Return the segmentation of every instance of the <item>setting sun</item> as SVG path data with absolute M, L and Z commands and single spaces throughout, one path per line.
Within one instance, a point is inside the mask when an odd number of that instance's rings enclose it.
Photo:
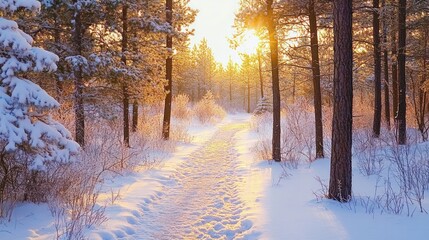
M 246 54 L 255 54 L 257 49 L 260 42 L 260 38 L 255 34 L 255 31 L 251 30 L 247 30 L 249 31 L 245 31 L 242 37 L 241 42 L 237 48 L 237 52 L 239 53 Z

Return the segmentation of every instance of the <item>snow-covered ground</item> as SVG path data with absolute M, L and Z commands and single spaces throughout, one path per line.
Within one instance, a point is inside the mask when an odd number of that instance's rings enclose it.
M 429 239 L 429 215 L 416 210 L 412 217 L 384 213 L 364 207 L 357 200 L 350 203 L 340 204 L 334 201 L 318 198 L 316 193 L 320 191 L 321 186 L 316 177 L 327 183 L 329 178 L 329 159 L 318 160 L 310 164 L 302 164 L 296 169 L 285 169 L 280 165 L 256 159 L 254 149 L 258 136 L 250 127 L 250 115 L 244 114 L 230 115 L 221 123 L 213 127 L 191 128 L 192 142 L 187 144 L 181 144 L 173 155 L 159 166 L 153 169 L 116 178 L 108 187 L 121 193 L 119 198 L 105 210 L 109 220 L 99 226 L 86 232 L 89 239 L 289 239 Z M 52 239 L 55 231 L 49 211 L 45 205 L 24 204 L 15 209 L 11 222 L 0 224 L 0 239 Z M 353 191 L 355 196 L 372 196 L 377 182 L 377 177 L 364 177 L 355 167 L 353 178 Z M 429 202 L 424 200 L 424 207 L 429 210 Z M 109 191 L 100 198 L 109 199 Z

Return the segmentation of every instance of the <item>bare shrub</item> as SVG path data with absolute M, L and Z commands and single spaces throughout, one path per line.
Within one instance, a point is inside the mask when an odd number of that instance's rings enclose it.
M 187 95 L 181 94 L 174 97 L 172 107 L 172 113 L 173 117 L 174 117 L 181 120 L 186 120 L 190 118 L 191 116 L 191 112 L 189 109 L 189 98 Z
M 329 157 L 331 154 L 331 144 L 332 126 L 332 121 L 333 111 L 332 107 L 323 107 L 323 112 L 322 119 L 324 140 L 324 145 L 325 157 L 329 158 Z
M 405 210 L 406 216 L 412 216 L 417 209 L 423 213 L 428 213 L 423 206 L 423 202 L 425 194 L 429 187 L 429 147 L 426 143 L 422 144 L 406 145 L 398 145 L 393 141 L 388 143 L 390 144 L 383 148 L 384 152 L 383 158 L 387 160 L 384 164 L 388 168 L 380 173 L 376 188 L 376 193 L 371 197 L 362 198 L 361 203 L 367 210 L 367 212 L 373 213 L 375 208 L 379 208 L 382 213 L 397 214 L 403 214 Z M 379 181 L 383 182 L 381 192 L 377 193 L 379 187 L 378 184 Z
M 200 122 L 204 124 L 207 123 L 212 123 L 217 121 L 225 117 L 226 113 L 225 112 L 215 101 L 213 94 L 209 90 L 204 96 L 194 107 L 194 113 L 197 118 Z
M 282 130 L 283 134 L 282 143 L 282 153 L 285 159 L 289 161 L 299 161 L 299 155 L 309 162 L 313 161 L 315 157 L 315 144 L 314 115 L 311 109 L 311 105 L 303 99 L 296 101 L 295 104 L 286 106 L 286 111 L 284 124 Z
M 272 143 L 271 138 L 272 114 L 268 113 L 262 113 L 264 114 L 256 115 L 252 116 L 250 126 L 257 134 L 258 140 L 254 146 L 254 150 L 256 153 L 258 159 L 268 160 L 272 160 Z
M 14 152 L 7 152 L 3 149 L 0 153 L 0 221 L 1 218 L 9 220 L 12 215 L 14 208 L 18 202 L 28 201 L 37 203 L 46 202 L 50 188 L 49 181 L 51 180 L 45 168 L 41 167 L 35 168 L 33 167 L 34 159 L 30 158 L 24 151 Z M 46 161 L 45 165 L 51 162 L 57 162 L 55 161 Z
M 299 143 L 290 138 L 291 135 L 284 131 L 282 131 L 282 139 L 281 150 L 282 162 L 286 162 L 284 164 L 290 168 L 296 169 L 298 167 L 299 163 L 299 159 L 298 155 L 300 150 Z
M 287 178 L 291 176 L 291 175 L 288 170 L 289 169 L 290 169 L 289 163 L 287 161 L 283 161 L 279 163 L 278 163 L 282 169 L 282 171 L 277 181 L 277 184 L 275 185 L 279 185 L 282 180 Z
M 316 175 L 315 180 L 319 183 L 320 187 L 321 188 L 314 192 L 313 193 L 315 196 L 317 201 L 319 201 L 327 197 L 328 195 L 328 187 L 327 183 L 318 176 L 317 177 Z
M 176 142 L 184 142 L 188 143 L 192 141 L 192 137 L 188 133 L 188 129 L 190 122 L 185 120 L 176 121 L 174 118 L 171 124 L 170 141 L 164 141 L 162 138 L 162 127 L 163 115 L 159 113 L 150 116 L 146 116 L 142 122 L 142 124 L 138 126 L 137 132 L 133 134 L 132 138 L 137 147 L 142 146 L 146 146 L 148 150 L 155 151 L 162 154 L 156 158 L 162 158 L 173 151 L 176 145 Z M 149 158 L 153 159 L 152 157 Z
M 84 231 L 92 226 L 100 224 L 106 220 L 104 210 L 107 203 L 102 204 L 98 202 L 99 193 L 105 180 L 128 170 L 132 170 L 139 164 L 137 161 L 137 149 L 127 148 L 122 144 L 121 135 L 116 121 L 107 121 L 102 124 L 89 124 L 87 130 L 87 136 L 90 140 L 85 148 L 81 153 L 77 161 L 67 165 L 51 165 L 49 173 L 53 183 L 50 184 L 51 190 L 48 201 L 49 208 L 55 219 L 55 225 L 57 233 L 57 238 L 72 239 L 81 239 L 84 235 Z
M 390 147 L 388 155 L 391 165 L 391 173 L 395 179 L 399 186 L 400 195 L 401 193 L 405 200 L 405 205 L 407 208 L 407 214 L 410 215 L 412 205 L 417 204 L 419 208 L 420 212 L 426 212 L 422 205 L 422 201 L 424 200 L 425 192 L 429 186 L 429 170 L 428 166 L 429 158 L 428 156 L 429 152 L 429 147 L 427 144 L 409 145 L 399 145 L 395 144 Z
M 148 116 L 144 116 L 144 118 L 142 122 L 138 127 L 137 133 L 142 135 L 145 139 L 150 140 L 161 139 L 162 137 L 162 127 L 163 115 L 160 113 L 156 113 Z
M 186 131 L 189 123 L 182 121 L 178 123 L 172 136 L 173 141 L 161 141 L 162 116 L 157 109 L 151 111 L 143 115 L 145 118 L 137 133 L 131 135 L 132 147 L 125 147 L 122 139 L 123 135 L 121 121 L 116 118 L 95 117 L 86 119 L 86 145 L 73 162 L 64 163 L 55 161 L 45 163 L 43 171 L 29 167 L 32 163 L 24 154 L 15 156 L 0 151 L 0 217 L 10 217 L 15 204 L 22 201 L 46 202 L 55 220 L 54 224 L 57 232 L 57 238 L 66 239 L 84 239 L 85 232 L 88 228 L 99 224 L 106 220 L 104 212 L 107 205 L 118 199 L 119 193 L 111 193 L 112 197 L 111 201 L 103 202 L 99 199 L 99 194 L 103 189 L 105 181 L 127 172 L 139 169 L 146 169 L 151 167 L 164 157 L 162 153 L 171 152 L 175 145 L 175 141 L 192 141 Z M 64 121 L 69 127 L 73 125 L 73 116 L 72 112 L 63 111 L 60 119 Z M 0 150 L 5 148 L 0 141 Z
M 85 148 L 81 153 L 77 161 L 67 165 L 51 165 L 48 172 L 49 176 L 48 179 L 52 181 L 49 185 L 51 189 L 49 195 L 48 204 L 51 212 L 55 219 L 55 226 L 57 230 L 57 237 L 64 239 L 79 239 L 83 238 L 85 230 L 91 227 L 99 224 L 106 220 L 104 213 L 106 205 L 111 202 L 101 203 L 98 198 L 101 190 L 106 179 L 110 179 L 127 171 L 132 171 L 138 168 L 150 168 L 154 163 L 153 159 L 148 154 L 150 148 L 148 139 L 137 137 L 133 134 L 133 146 L 130 148 L 124 146 L 122 139 L 122 134 L 119 120 L 98 120 L 97 124 L 89 124 L 87 130 L 87 136 L 90 140 Z M 112 201 L 118 198 L 118 195 L 112 193 Z
M 315 145 L 314 116 L 311 111 L 311 105 L 303 100 L 299 100 L 296 104 L 287 106 L 283 113 L 284 117 L 282 123 L 281 148 L 282 160 L 287 168 L 297 168 L 301 159 L 303 159 L 309 162 L 313 161 L 315 156 Z M 251 126 L 258 134 L 258 141 L 255 147 L 255 150 L 261 159 L 271 159 L 272 149 L 271 136 L 272 138 L 272 116 L 269 112 L 259 115 L 255 115 L 252 117 Z
M 190 136 L 188 132 L 189 122 L 173 122 L 173 128 L 171 132 L 171 135 L 170 140 L 179 142 L 190 143 L 192 142 L 192 136 Z
M 364 129 L 360 131 L 355 131 L 354 138 L 354 155 L 357 156 L 357 166 L 359 170 L 362 174 L 366 176 L 373 175 L 379 175 L 384 168 L 383 160 L 384 156 L 382 149 L 383 145 L 382 145 L 380 140 L 372 137 L 372 131 L 368 129 Z
M 260 136 L 258 136 L 258 140 L 254 148 L 257 154 L 258 159 L 269 160 L 273 159 L 272 158 L 272 144 L 270 140 L 265 138 L 263 139 L 262 140 Z
M 57 239 L 82 239 L 84 236 L 84 231 L 92 226 L 100 224 L 107 220 L 104 213 L 105 209 L 105 205 L 99 205 L 97 202 L 99 194 L 100 184 L 102 180 L 100 173 L 93 174 L 92 170 L 87 166 L 81 162 L 77 162 L 61 169 L 62 177 L 53 187 L 53 191 L 51 197 L 48 202 L 49 208 L 55 220 L 55 224 Z
M 368 127 L 368 126 L 372 126 L 372 121 L 373 117 L 372 115 L 373 111 L 372 107 L 372 103 L 366 99 L 364 99 L 360 101 L 355 101 L 353 104 L 353 129 L 355 130 L 364 129 Z

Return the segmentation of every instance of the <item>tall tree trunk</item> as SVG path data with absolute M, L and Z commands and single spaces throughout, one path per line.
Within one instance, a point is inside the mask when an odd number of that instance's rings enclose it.
M 384 68 L 384 91 L 385 119 L 387 128 L 390 130 L 391 126 L 390 119 L 390 98 L 389 93 L 390 95 L 389 84 L 389 73 L 388 58 L 388 54 L 387 50 L 384 50 L 383 56 Z
M 313 78 L 314 100 L 315 119 L 316 143 L 316 158 L 324 158 L 323 141 L 323 136 L 322 113 L 321 95 L 320 80 L 320 72 L 319 55 L 318 34 L 318 30 L 316 17 L 315 6 L 315 0 L 310 0 L 309 5 L 309 20 L 310 26 L 311 46 L 312 68 Z
M 263 80 L 262 67 L 261 52 L 259 48 L 257 49 L 258 65 L 259 76 L 260 84 L 261 98 L 264 98 L 264 85 Z
M 381 118 L 382 107 L 381 92 L 381 62 L 380 39 L 380 32 L 379 27 L 380 29 L 379 10 L 379 0 L 373 0 L 373 19 L 372 23 L 373 27 L 373 40 L 374 62 L 374 106 L 373 129 L 373 137 L 378 138 L 380 134 Z
M 135 132 L 137 131 L 138 125 L 138 117 L 139 113 L 138 108 L 139 107 L 138 102 L 139 101 L 135 100 L 133 101 L 132 112 L 133 112 L 132 117 L 132 131 Z
M 279 76 L 278 51 L 278 43 L 276 29 L 276 25 L 274 21 L 273 8 L 273 0 L 267 0 L 267 9 L 268 29 L 270 45 L 271 64 L 272 72 L 272 81 L 273 103 L 273 125 L 272 148 L 272 157 L 274 161 L 279 162 L 281 161 L 281 118 L 280 114 L 281 110 L 280 99 Z
M 128 147 L 130 146 L 130 142 L 129 140 L 130 136 L 129 125 L 129 100 L 128 83 L 126 78 L 125 76 L 122 82 L 123 112 L 123 135 L 124 145 Z M 122 7 L 122 33 L 122 61 L 125 67 L 127 64 L 127 60 L 126 56 L 128 49 L 128 6 L 125 2 Z
M 399 0 L 398 26 L 399 30 L 398 37 L 398 71 L 399 99 L 398 112 L 396 117 L 397 125 L 397 142 L 402 145 L 406 144 L 407 139 L 406 130 L 406 67 L 405 69 L 406 58 L 406 0 Z
M 353 96 L 352 73 L 353 62 L 352 39 L 352 0 L 334 0 L 334 10 L 333 10 L 334 24 L 334 98 L 332 140 L 332 151 L 330 173 L 330 178 L 328 198 L 343 202 L 349 201 L 351 197 L 352 183 L 351 151 L 352 145 L 352 104 Z
M 83 147 L 85 146 L 85 117 L 84 110 L 83 91 L 84 87 L 81 67 L 79 65 L 74 71 L 74 85 L 75 89 L 74 93 L 74 97 L 75 125 L 75 141 Z M 74 15 L 74 30 L 73 37 L 75 52 L 76 56 L 82 56 L 82 28 L 81 15 L 80 11 L 76 9 Z
M 388 60 L 387 39 L 387 33 L 388 31 L 387 22 L 385 18 L 383 20 L 383 42 L 384 48 L 383 55 L 384 75 L 384 102 L 385 108 L 384 106 L 385 112 L 385 119 L 387 128 L 390 130 L 390 101 L 389 92 L 390 94 L 389 87 L 389 71 Z M 385 5 L 385 0 L 382 0 L 382 6 L 384 9 Z
M 138 96 L 134 96 L 134 98 L 132 108 L 132 132 L 136 132 L 138 128 L 139 111 L 139 107 Z M 138 48 L 137 44 L 134 43 L 133 46 L 133 52 L 138 52 Z M 137 39 L 138 36 L 136 31 L 133 31 L 133 38 L 136 39 Z
M 398 84 L 397 53 L 397 45 L 396 41 L 397 41 L 396 35 L 397 31 L 395 24 L 393 24 L 391 34 L 391 44 L 392 48 L 391 52 L 392 56 L 392 102 L 392 108 L 393 116 L 395 120 L 395 126 L 396 124 L 396 119 L 398 108 L 398 92 L 399 94 L 398 88 Z
M 59 27 L 58 20 L 58 16 L 56 13 L 54 21 L 54 41 L 56 45 L 56 48 L 58 48 L 61 44 L 60 25 Z M 63 82 L 58 75 L 55 80 L 56 80 L 56 89 L 57 99 L 58 99 L 60 103 L 62 103 L 63 97 L 63 89 L 64 91 Z M 64 66 L 60 65 L 59 64 L 57 72 L 63 73 L 63 70 Z
M 162 132 L 162 136 L 164 140 L 169 140 L 170 130 L 171 113 L 172 95 L 172 75 L 173 61 L 171 53 L 173 45 L 172 36 L 171 34 L 167 34 L 166 41 L 166 47 L 170 53 L 166 60 L 166 78 L 168 82 L 165 88 L 166 93 L 164 109 L 163 128 Z M 172 26 L 173 15 L 172 10 L 173 12 L 173 0 L 166 0 L 166 18 L 168 23 Z

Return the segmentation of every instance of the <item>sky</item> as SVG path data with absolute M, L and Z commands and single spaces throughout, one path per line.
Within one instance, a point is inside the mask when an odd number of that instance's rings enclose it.
M 198 10 L 199 12 L 191 28 L 195 29 L 194 36 L 191 37 L 191 46 L 200 42 L 203 38 L 207 38 L 208 45 L 212 50 L 216 60 L 226 65 L 230 56 L 235 62 L 239 62 L 238 54 L 229 47 L 228 37 L 231 37 L 234 32 L 233 26 L 235 15 L 239 8 L 239 0 L 191 0 L 189 5 L 193 8 Z

